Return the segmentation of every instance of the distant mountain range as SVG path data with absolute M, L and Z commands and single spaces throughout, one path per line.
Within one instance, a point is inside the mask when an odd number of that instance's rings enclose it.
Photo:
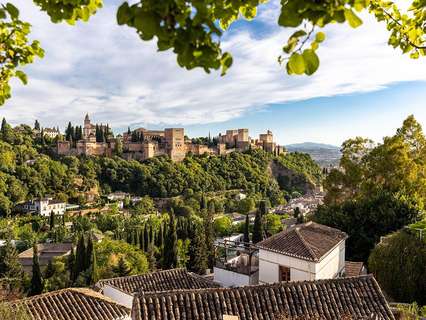
M 325 149 L 340 150 L 340 147 L 333 145 L 320 143 L 310 142 L 304 142 L 302 143 L 290 144 L 285 146 L 288 150 L 295 149 L 301 150 L 304 149 Z
M 305 142 L 303 143 L 292 144 L 284 146 L 290 152 L 301 152 L 309 154 L 321 167 L 334 166 L 338 165 L 341 155 L 340 151 L 340 147 L 328 144 L 317 143 L 313 142 Z

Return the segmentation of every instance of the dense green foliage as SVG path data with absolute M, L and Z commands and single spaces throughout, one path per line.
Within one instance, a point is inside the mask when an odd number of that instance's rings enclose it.
M 289 169 L 296 173 L 301 175 L 306 178 L 307 181 L 318 185 L 322 182 L 322 170 L 308 154 L 296 152 L 288 153 L 284 155 L 281 155 L 277 158 L 279 163 L 284 167 Z
M 420 238 L 420 234 L 413 231 L 403 230 L 386 237 L 372 252 L 369 258 L 368 263 L 369 268 L 375 275 L 382 288 L 394 299 L 399 302 L 411 302 L 415 301 L 421 305 L 426 305 L 426 277 L 425 273 L 426 263 L 426 238 Z
M 349 260 L 357 260 L 366 261 L 370 252 L 381 237 L 404 226 L 417 220 L 419 215 L 418 209 L 411 203 L 406 200 L 391 194 L 383 193 L 383 194 L 370 197 L 360 201 L 348 201 L 340 205 L 325 206 L 319 207 L 314 219 L 322 224 L 337 228 L 348 233 L 349 237 L 346 243 L 346 255 Z

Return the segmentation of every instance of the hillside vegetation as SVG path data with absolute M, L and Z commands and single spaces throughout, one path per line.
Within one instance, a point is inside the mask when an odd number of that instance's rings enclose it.
M 128 161 L 118 157 L 76 157 L 72 156 L 60 157 L 54 155 L 51 150 L 52 142 L 36 137 L 31 127 L 23 126 L 13 128 L 4 121 L 0 134 L 0 214 L 5 215 L 9 214 L 15 203 L 31 198 L 49 195 L 72 202 L 83 202 L 82 195 L 90 189 L 98 186 L 103 193 L 120 190 L 142 196 L 147 195 L 153 197 L 171 197 L 193 192 L 207 192 L 240 189 L 269 198 L 272 204 L 280 203 L 285 194 L 294 190 L 303 191 L 302 183 L 319 181 L 321 177 L 321 169 L 306 155 L 298 153 L 276 157 L 261 150 L 250 150 L 244 153 L 234 152 L 225 156 L 187 156 L 185 160 L 179 163 L 175 163 L 165 156 L 150 159 L 142 163 L 137 161 Z M 304 179 L 288 184 L 277 183 L 276 179 L 267 172 L 271 161 L 277 163 L 279 167 L 304 177 Z

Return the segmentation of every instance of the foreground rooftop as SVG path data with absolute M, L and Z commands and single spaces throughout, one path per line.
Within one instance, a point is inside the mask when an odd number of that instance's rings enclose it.
M 165 319 L 182 320 L 195 319 L 199 320 L 210 319 L 216 319 L 220 320 L 228 318 L 242 320 L 267 319 L 271 320 L 286 319 L 328 319 L 332 320 L 345 318 L 350 319 L 395 319 L 376 281 L 372 275 L 358 277 L 337 279 L 297 282 L 292 282 L 232 288 L 218 288 L 183 290 L 178 290 L 166 292 L 141 293 L 136 296 L 133 303 L 132 320 L 161 320 Z
M 194 289 L 219 287 L 219 285 L 196 274 L 189 272 L 185 269 L 181 268 L 167 270 L 154 272 L 146 274 L 122 277 L 100 280 L 96 285 L 97 288 L 101 290 L 107 285 L 111 286 L 129 294 L 134 294 L 140 292 L 153 292 L 183 289 Z
M 256 244 L 257 247 L 261 249 L 299 258 L 310 261 L 318 262 L 331 250 L 337 246 L 341 242 L 347 238 L 347 234 L 337 229 L 312 222 L 307 223 L 294 226 L 272 236 Z
M 130 319 L 130 309 L 116 303 L 110 299 L 92 290 L 83 288 L 69 288 L 48 293 L 21 300 L 16 303 L 24 306 L 33 320 L 86 320 L 90 319 L 103 320 L 119 320 Z

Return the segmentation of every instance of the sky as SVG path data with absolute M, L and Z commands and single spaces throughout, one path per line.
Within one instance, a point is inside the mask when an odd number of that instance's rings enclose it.
M 278 27 L 276 23 L 279 10 L 279 1 L 273 0 L 261 7 L 257 18 L 250 22 L 236 22 L 226 33 L 222 40 L 223 48 L 233 54 L 234 64 L 224 78 L 217 72 L 207 74 L 200 69 L 189 71 L 180 68 L 172 52 L 157 52 L 155 41 L 146 42 L 139 39 L 134 29 L 116 25 L 115 13 L 121 1 L 107 0 L 104 7 L 87 23 L 79 23 L 75 26 L 51 23 L 47 16 L 26 0 L 13 0 L 21 10 L 22 18 L 33 25 L 33 38 L 39 40 L 46 52 L 45 58 L 25 68 L 29 78 L 28 86 L 23 86 L 17 81 L 13 82 L 13 96 L 0 110 L 0 115 L 13 124 L 32 124 L 37 118 L 44 127 L 58 126 L 63 130 L 70 120 L 74 124 L 82 124 L 86 112 L 94 122 L 109 123 L 116 133 L 143 126 L 147 128 L 184 127 L 188 136 L 213 136 L 232 128 L 249 128 L 252 138 L 269 129 L 273 131 L 276 140 L 280 145 L 310 141 L 339 145 L 348 137 L 363 136 L 379 141 L 384 135 L 391 135 L 408 115 L 413 114 L 426 127 L 426 63 L 425 59 L 413 60 L 387 45 L 388 34 L 384 26 L 366 14 L 361 15 L 365 23 L 356 30 L 344 25 L 326 26 L 327 39 L 318 50 L 321 62 L 319 70 L 312 76 L 288 76 L 276 61 L 288 37 L 295 30 Z

